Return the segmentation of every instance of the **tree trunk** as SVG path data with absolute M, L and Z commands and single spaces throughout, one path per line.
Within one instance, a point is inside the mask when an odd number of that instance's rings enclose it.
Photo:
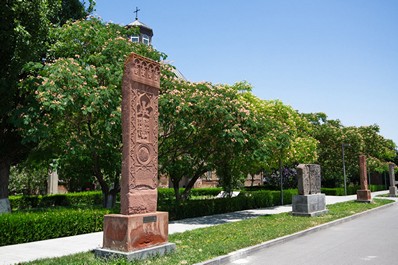
M 179 205 L 180 203 L 181 198 L 179 190 L 179 181 L 172 180 L 174 192 L 175 193 L 176 205 Z
M 108 208 L 109 204 L 108 202 L 109 198 L 111 201 L 113 198 L 108 196 L 111 194 L 110 193 L 110 189 L 108 184 L 107 184 L 101 171 L 101 169 L 99 163 L 99 158 L 98 156 L 94 151 L 93 156 L 93 173 L 96 178 L 100 184 L 103 196 L 103 206 L 104 208 Z
M 198 170 L 195 174 L 190 180 L 186 186 L 186 187 L 182 195 L 181 194 L 181 199 L 183 200 L 187 200 L 189 198 L 190 192 L 194 186 L 194 185 L 199 178 L 201 176 L 205 173 L 207 172 L 207 168 L 203 168 L 205 169 Z
M 9 194 L 8 187 L 9 183 L 10 171 L 11 163 L 9 159 L 5 158 L 0 160 L 0 214 L 3 213 L 10 213 L 11 211 L 10 203 L 8 198 Z
M 114 186 L 109 192 L 106 198 L 107 198 L 107 201 L 105 202 L 105 206 L 107 209 L 111 209 L 111 208 L 115 207 L 117 195 L 120 191 L 120 187 L 118 177 L 117 180 L 114 181 Z

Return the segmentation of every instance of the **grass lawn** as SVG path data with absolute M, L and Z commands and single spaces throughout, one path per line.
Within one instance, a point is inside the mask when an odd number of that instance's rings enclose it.
M 289 213 L 263 216 L 251 219 L 204 228 L 194 230 L 175 234 L 169 236 L 169 242 L 176 243 L 177 249 L 175 253 L 166 256 L 149 259 L 144 261 L 128 262 L 124 260 L 104 260 L 96 259 L 92 252 L 82 253 L 65 257 L 41 260 L 24 264 L 55 264 L 59 265 L 74 264 L 149 264 L 153 265 L 157 264 L 166 265 L 192 264 L 210 259 L 218 256 L 227 254 L 233 251 L 258 244 L 266 241 L 297 232 L 302 230 L 345 217 L 393 202 L 392 200 L 374 199 L 374 203 L 358 203 L 354 201 L 328 205 L 329 214 L 319 217 L 299 217 L 293 216 Z

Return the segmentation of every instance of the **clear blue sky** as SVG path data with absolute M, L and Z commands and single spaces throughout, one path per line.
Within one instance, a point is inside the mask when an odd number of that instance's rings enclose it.
M 398 83 L 398 1 L 394 0 L 299 0 L 253 0 L 249 1 L 237 0 L 168 1 L 138 0 L 97 0 L 96 12 L 103 20 L 125 25 L 135 20 L 134 10 L 137 6 L 140 10 L 138 19 L 154 29 L 153 46 L 168 55 L 168 59 L 191 81 L 206 81 L 232 84 L 239 81 L 246 80 L 254 86 L 253 93 L 261 99 L 278 99 L 303 113 L 316 112 L 325 112 L 330 119 L 339 119 L 346 126 L 357 126 L 379 124 L 382 135 L 398 144 L 398 121 L 397 117 Z

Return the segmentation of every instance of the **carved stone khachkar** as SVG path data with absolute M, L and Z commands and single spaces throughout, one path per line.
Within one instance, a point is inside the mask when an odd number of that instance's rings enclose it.
M 395 165 L 393 163 L 389 163 L 389 175 L 390 179 L 389 196 L 392 197 L 397 197 L 397 189 L 396 185 L 394 169 Z
M 104 229 L 103 248 L 96 250 L 96 256 L 124 256 L 129 260 L 146 258 L 155 255 L 161 255 L 175 250 L 175 244 L 168 243 L 168 212 L 157 212 L 157 187 L 158 165 L 158 99 L 160 84 L 160 67 L 158 63 L 133 53 L 126 59 L 122 87 L 122 117 L 123 153 L 121 187 L 121 214 L 112 214 L 104 216 Z
M 297 168 L 298 189 L 299 195 L 295 195 L 293 198 L 292 207 L 292 214 L 300 216 L 318 216 L 327 213 L 325 197 L 325 194 L 321 194 L 321 170 L 320 165 L 312 164 L 299 164 Z
M 2 198 L 4 199 L 0 199 L 0 214 L 9 213 L 11 213 L 11 208 L 10 203 L 8 198 Z
M 53 170 L 55 171 L 50 172 L 47 179 L 47 194 L 58 194 L 58 184 L 59 180 L 57 170 Z
M 357 190 L 357 201 L 360 202 L 370 202 L 372 201 L 371 197 L 371 193 L 369 189 L 368 188 L 367 175 L 366 160 L 366 156 L 360 154 L 359 159 L 360 179 L 361 190 Z

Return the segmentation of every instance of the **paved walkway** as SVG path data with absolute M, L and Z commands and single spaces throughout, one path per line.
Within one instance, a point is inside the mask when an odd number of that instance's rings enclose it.
M 103 232 L 86 234 L 34 242 L 0 247 L 0 265 L 16 264 L 40 259 L 64 256 L 83 252 L 87 252 L 102 246 L 102 242 Z M 247 210 L 230 213 L 207 216 L 196 218 L 192 218 L 170 222 L 169 227 L 169 234 L 177 233 L 204 227 L 216 225 L 228 222 L 232 222 L 264 215 L 275 214 L 285 212 L 289 212 L 293 209 L 290 205 L 259 209 Z M 326 196 L 326 204 L 332 204 L 356 199 L 356 195 L 348 196 Z M 378 195 L 388 193 L 388 191 L 372 192 L 372 198 Z

